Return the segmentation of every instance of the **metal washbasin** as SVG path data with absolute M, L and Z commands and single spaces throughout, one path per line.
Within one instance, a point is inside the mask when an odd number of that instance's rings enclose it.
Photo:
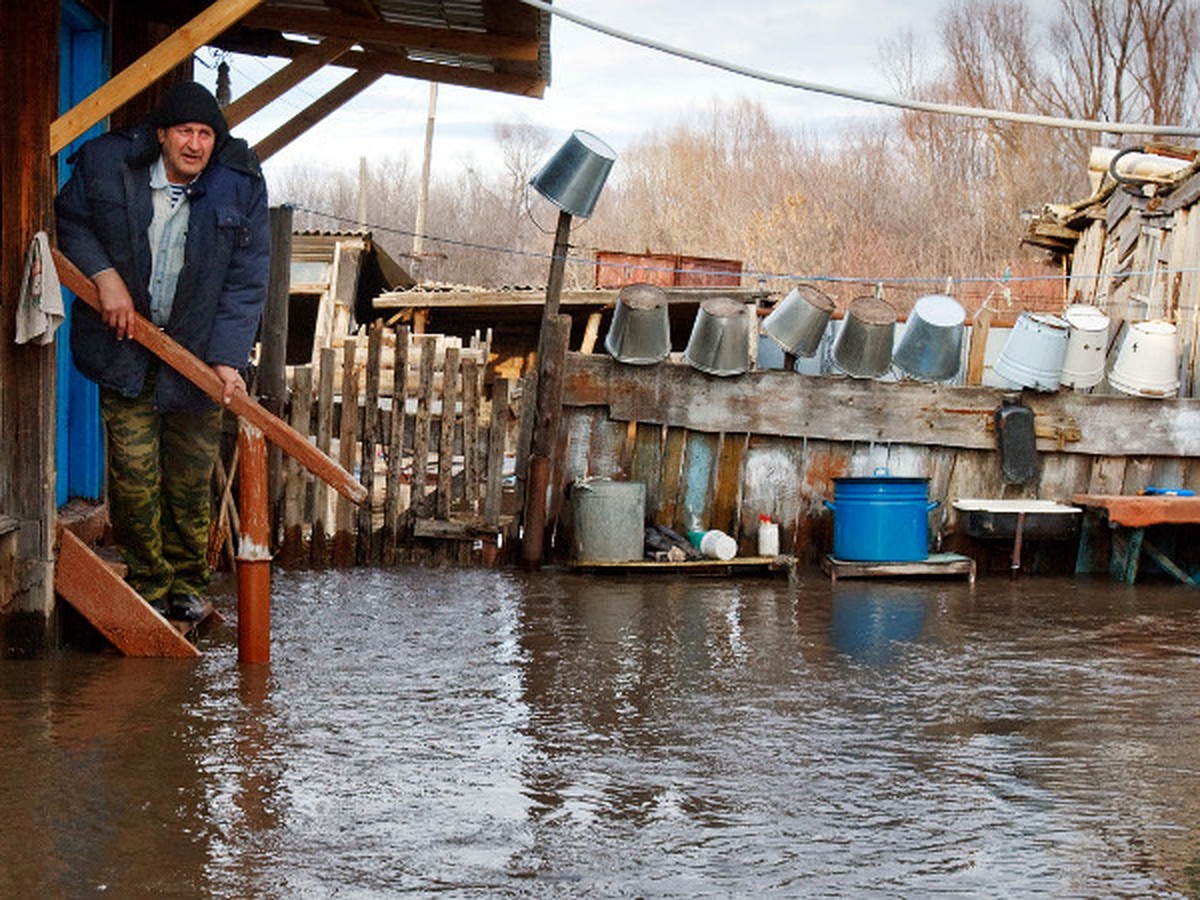
M 953 502 L 953 507 L 958 511 L 960 528 L 971 537 L 1013 539 L 1019 532 L 1027 539 L 1064 540 L 1073 538 L 1078 532 L 1082 509 L 1049 500 L 1023 499 L 962 498 Z

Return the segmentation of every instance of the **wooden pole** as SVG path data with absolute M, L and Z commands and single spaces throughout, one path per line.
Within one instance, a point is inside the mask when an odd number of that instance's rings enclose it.
M 270 413 L 246 393 L 237 391 L 227 406 L 231 411 L 262 430 L 265 436 L 348 499 L 359 504 L 366 498 L 366 489 L 345 468 L 310 444 L 306 437 L 298 433 L 285 422 Z M 219 404 L 223 398 L 223 383 L 212 369 L 141 316 L 135 313 L 129 335 L 156 356 L 174 368 Z M 61 282 L 91 307 L 99 310 L 99 294 L 95 284 L 55 248 L 52 252 Z
M 290 273 L 293 219 L 292 206 L 284 205 L 270 208 L 271 247 L 271 264 L 266 305 L 264 310 L 260 339 L 261 351 L 258 372 L 259 399 L 265 409 L 273 415 L 282 417 L 287 394 L 286 373 L 287 337 L 289 326 Z M 283 453 L 277 444 L 268 448 L 268 480 L 272 538 L 279 533 L 280 510 L 283 488 Z
M 542 347 L 549 324 L 558 314 L 565 273 L 565 264 L 569 248 L 569 238 L 572 219 L 571 214 L 565 211 L 559 212 L 551 263 L 549 272 L 539 340 L 539 358 L 541 355 Z
M 438 92 L 438 82 L 429 82 L 428 112 L 425 132 L 423 161 L 417 203 L 412 252 L 412 276 L 419 282 L 424 279 L 423 252 L 423 244 L 427 213 L 429 184 Z
M 525 497 L 522 559 L 527 568 L 538 569 L 544 560 L 543 543 L 547 507 L 546 488 L 554 437 L 546 427 L 552 417 L 548 409 L 549 397 L 546 382 L 546 358 L 550 336 L 557 318 L 565 272 L 565 263 L 569 247 L 569 238 L 572 216 L 567 211 L 560 211 L 558 219 L 539 336 L 536 364 L 537 384 L 535 401 L 537 410 L 531 438 L 527 488 Z

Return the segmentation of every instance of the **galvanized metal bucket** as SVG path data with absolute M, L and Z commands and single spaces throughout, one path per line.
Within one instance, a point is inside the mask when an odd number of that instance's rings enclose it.
M 1012 385 L 1047 392 L 1058 390 L 1069 337 L 1070 325 L 1060 317 L 1048 314 L 1023 312 L 1018 318 L 994 366 L 995 372 Z
M 572 556 L 576 561 L 609 562 L 623 562 L 643 559 L 644 553 L 646 488 L 644 483 L 615 481 L 607 478 L 587 478 L 572 484 L 573 526 Z
M 1109 383 L 1112 388 L 1126 394 L 1158 399 L 1176 396 L 1179 388 L 1179 349 L 1176 325 L 1159 319 L 1131 324 L 1125 336 L 1115 364 L 1109 375 Z
M 1078 390 L 1095 387 L 1104 377 L 1110 320 L 1108 316 L 1096 307 L 1082 304 L 1068 306 L 1063 317 L 1071 327 L 1062 369 L 1061 384 Z
M 894 363 L 907 374 L 918 380 L 933 382 L 949 381 L 957 375 L 961 366 L 965 327 L 965 310 L 959 302 L 946 295 L 935 294 L 923 296 L 917 300 L 909 316 L 906 328 L 894 355 Z
M 896 311 L 883 300 L 873 297 L 860 297 L 850 303 L 832 349 L 833 362 L 837 369 L 851 377 L 864 378 L 875 378 L 888 373 L 891 365 L 895 326 Z
M 799 357 L 811 357 L 817 350 L 835 307 L 833 300 L 816 288 L 808 285 L 796 285 L 765 319 L 762 326 L 762 331 L 786 352 Z
M 530 183 L 536 190 L 564 212 L 585 218 L 590 216 L 617 155 L 603 140 L 588 132 L 577 129 L 533 177 Z
M 622 287 L 618 295 L 611 324 L 605 339 L 605 349 L 620 362 L 636 365 L 647 365 L 659 362 L 668 356 L 671 349 L 667 294 L 659 287 L 646 283 L 637 283 Z
M 701 302 L 683 357 L 686 362 L 700 371 L 719 376 L 741 375 L 749 369 L 750 312 L 746 304 L 728 297 L 713 297 Z

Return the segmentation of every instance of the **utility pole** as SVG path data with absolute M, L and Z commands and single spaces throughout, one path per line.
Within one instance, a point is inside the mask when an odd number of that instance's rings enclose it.
M 357 212 L 359 226 L 365 229 L 367 221 L 367 194 L 368 170 L 366 156 L 360 156 L 358 181 Z
M 423 241 L 426 224 L 428 193 L 436 112 L 438 88 L 437 82 L 430 82 L 429 89 L 428 111 L 425 134 L 423 162 L 419 189 L 412 251 L 413 261 L 411 274 L 419 283 L 422 279 L 421 274 L 423 259 Z

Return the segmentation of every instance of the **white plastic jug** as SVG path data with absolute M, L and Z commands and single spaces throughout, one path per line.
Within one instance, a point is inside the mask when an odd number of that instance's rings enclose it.
M 758 529 L 758 555 L 762 557 L 773 557 L 779 555 L 779 525 L 762 515 Z

